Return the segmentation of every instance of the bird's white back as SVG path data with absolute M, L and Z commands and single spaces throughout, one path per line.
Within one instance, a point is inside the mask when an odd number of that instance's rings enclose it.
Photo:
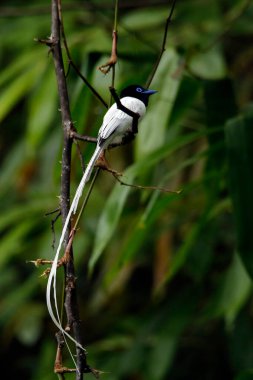
M 116 137 L 127 132 L 131 132 L 133 120 L 133 118 L 124 112 L 118 109 L 116 103 L 114 103 L 107 112 L 104 117 L 102 125 L 99 130 L 98 137 L 105 140 L 115 132 L 115 137 Z M 125 97 L 121 99 L 122 105 L 134 112 L 140 114 L 140 119 L 145 115 L 146 109 L 144 103 L 140 100 L 136 98 L 130 97 Z M 108 145 L 114 142 L 114 140 L 108 140 Z

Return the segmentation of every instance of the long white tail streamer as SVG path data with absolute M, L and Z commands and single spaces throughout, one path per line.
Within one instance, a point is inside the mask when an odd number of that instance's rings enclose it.
M 105 147 L 97 146 L 90 160 L 77 189 L 67 216 L 63 227 L 58 246 L 52 265 L 48 279 L 46 293 L 46 300 L 48 311 L 52 320 L 57 327 L 63 334 L 64 338 L 67 337 L 72 341 L 81 349 L 85 351 L 84 347 L 78 342 L 68 333 L 64 329 L 61 324 L 57 302 L 56 287 L 56 282 L 57 266 L 61 249 L 71 216 L 76 213 L 79 201 L 82 195 L 83 190 L 85 185 L 88 181 L 90 177 L 93 168 L 97 160 Z M 55 313 L 53 310 L 51 299 L 51 292 L 53 288 L 53 294 Z M 70 350 L 68 346 L 69 352 Z M 71 355 L 73 360 L 73 356 Z
M 56 289 L 56 284 L 57 266 L 61 249 L 71 216 L 76 213 L 77 207 L 85 185 L 89 179 L 94 165 L 104 149 L 106 149 L 116 136 L 122 136 L 129 130 L 130 131 L 132 127 L 132 117 L 119 109 L 118 110 L 115 102 L 110 108 L 104 116 L 103 123 L 98 134 L 98 140 L 103 141 L 101 147 L 98 144 L 90 160 L 77 189 L 63 227 L 58 246 L 52 265 L 47 284 L 46 297 L 46 301 L 48 310 L 53 322 L 62 333 L 69 351 L 73 360 L 76 365 L 66 340 L 66 336 L 72 341 L 81 349 L 85 351 L 81 344 L 74 339 L 70 334 L 65 331 L 61 324 L 57 302 Z M 145 115 L 146 108 L 143 102 L 132 97 L 125 97 L 121 99 L 121 103 L 130 110 L 139 114 L 140 116 L 139 121 Z M 53 294 L 54 306 L 55 312 L 53 309 L 51 299 L 51 293 L 53 289 Z

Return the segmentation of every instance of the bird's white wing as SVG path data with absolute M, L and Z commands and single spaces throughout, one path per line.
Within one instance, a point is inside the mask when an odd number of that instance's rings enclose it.
M 125 132 L 125 128 L 129 128 L 132 124 L 133 118 L 124 112 L 117 108 L 117 104 L 113 104 L 107 112 L 104 117 L 103 122 L 98 134 L 100 138 L 104 140 L 111 136 L 116 129 L 120 126 L 120 131 Z M 126 107 L 132 111 L 138 113 L 140 117 L 144 116 L 146 108 L 143 102 L 138 99 L 131 97 L 125 97 L 121 99 L 121 103 Z
M 131 122 L 132 118 L 124 112 L 118 109 L 116 104 L 113 104 L 107 112 L 104 117 L 102 126 L 101 126 L 98 134 L 101 139 L 106 140 L 117 128 L 123 122 L 125 125 L 125 121 L 128 125 Z

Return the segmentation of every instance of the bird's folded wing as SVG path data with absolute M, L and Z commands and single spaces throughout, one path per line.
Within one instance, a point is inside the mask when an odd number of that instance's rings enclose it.
M 124 112 L 118 109 L 117 108 L 116 104 L 114 104 L 109 110 L 104 117 L 102 126 L 100 128 L 99 133 L 99 137 L 104 140 L 105 140 L 110 136 L 111 136 L 118 126 L 122 124 L 122 122 L 126 122 L 127 124 L 131 122 L 132 118 Z
M 106 140 L 110 136 L 111 136 L 117 127 L 120 126 L 131 124 L 133 118 L 127 114 L 119 109 L 118 109 L 116 104 L 113 105 L 104 116 L 103 123 L 99 131 L 99 136 L 102 140 Z M 145 113 L 146 108 L 143 102 L 137 99 L 130 97 L 126 97 L 121 99 L 121 103 L 130 110 L 137 113 L 142 117 Z

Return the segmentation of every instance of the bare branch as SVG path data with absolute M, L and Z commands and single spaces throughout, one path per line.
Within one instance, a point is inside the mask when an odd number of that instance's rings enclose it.
M 163 39 L 161 48 L 160 53 L 148 79 L 146 83 L 146 86 L 148 89 L 154 77 L 159 65 L 163 54 L 166 49 L 165 48 L 167 40 L 168 29 L 170 22 L 171 24 L 172 17 L 176 3 L 176 0 L 173 0 L 172 3 L 171 10 L 170 8 L 170 13 L 166 21 L 165 26 Z
M 108 170 L 121 185 L 130 187 L 143 190 L 157 190 L 162 192 L 169 193 L 179 194 L 183 191 L 181 190 L 171 190 L 163 187 L 153 186 L 147 186 L 132 184 L 127 183 L 123 181 L 119 178 L 118 174 L 113 171 L 109 170 Z
M 123 174 L 118 172 L 110 167 L 109 166 L 107 160 L 102 155 L 96 165 L 96 166 L 103 170 L 108 172 L 113 175 L 113 176 L 121 185 L 143 190 L 157 190 L 162 192 L 169 193 L 179 194 L 183 191 L 181 190 L 171 190 L 167 188 L 155 186 L 148 186 L 132 184 L 125 182 L 121 179 L 119 178 L 123 176 Z
M 51 35 L 50 39 L 52 42 L 51 49 L 54 61 L 59 96 L 63 130 L 63 146 L 62 161 L 61 184 L 61 209 L 62 221 L 64 225 L 70 206 L 70 179 L 72 143 L 71 132 L 74 129 L 71 117 L 69 100 L 61 47 L 61 25 L 59 11 L 61 7 L 60 0 L 52 0 L 52 16 Z M 85 352 L 80 348 L 82 345 L 82 339 L 81 328 L 76 293 L 75 282 L 73 282 L 72 288 L 66 287 L 65 294 L 65 308 L 68 321 L 71 317 L 74 339 L 81 345 L 76 344 L 77 363 L 76 380 L 82 380 L 84 370 L 87 366 Z M 68 253 L 70 258 L 65 263 L 65 275 L 67 285 L 70 278 L 75 278 L 75 271 L 74 267 L 72 243 Z M 66 251 L 69 247 L 70 226 L 69 224 L 64 240 L 64 244 Z
M 58 1 L 59 17 L 61 25 L 61 29 L 62 37 L 64 45 L 67 55 L 70 67 L 71 65 L 78 75 L 83 81 L 86 85 L 102 104 L 107 108 L 108 108 L 108 106 L 104 99 L 101 96 L 83 75 L 75 64 L 71 57 L 70 51 L 68 46 L 64 28 L 63 20 L 62 15 L 61 1 Z
M 97 138 L 89 136 L 83 135 L 81 135 L 74 131 L 71 132 L 71 137 L 74 139 L 84 141 L 86 142 L 97 143 Z

